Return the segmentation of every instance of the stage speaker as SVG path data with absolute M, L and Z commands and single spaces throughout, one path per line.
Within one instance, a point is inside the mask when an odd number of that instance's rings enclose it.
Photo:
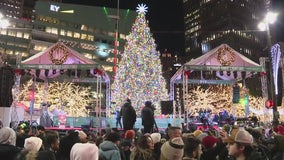
M 161 110 L 162 114 L 166 114 L 165 115 L 169 114 L 173 114 L 173 101 L 162 101 L 160 102 L 161 106 Z
M 9 66 L 5 66 L 0 68 L 0 107 L 10 107 L 13 101 L 12 93 L 12 89 L 14 82 L 14 74 L 13 69 Z
M 233 87 L 233 103 L 239 103 L 240 95 L 240 88 L 236 83 Z

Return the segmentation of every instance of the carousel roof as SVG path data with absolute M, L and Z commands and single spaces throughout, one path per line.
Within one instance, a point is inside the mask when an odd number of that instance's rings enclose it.
M 246 78 L 251 76 L 253 71 L 254 72 L 259 72 L 264 71 L 264 68 L 260 65 L 254 62 L 248 58 L 236 51 L 226 44 L 221 44 L 221 45 L 213 49 L 201 56 L 195 59 L 193 59 L 183 65 L 174 75 L 171 79 L 171 82 L 176 82 L 177 80 L 181 80 L 181 76 L 185 70 L 191 72 L 196 71 L 216 71 L 216 76 L 223 80 L 231 80 L 240 79 L 242 76 L 242 71 Z M 228 75 L 227 72 L 231 72 Z M 232 73 L 234 72 L 235 74 Z
M 25 69 L 32 74 L 36 74 L 36 70 L 40 70 L 39 74 L 38 72 L 38 77 L 42 79 L 49 78 L 53 78 L 58 76 L 63 73 L 61 72 L 66 72 L 68 69 L 79 70 L 81 69 L 90 70 L 90 74 L 96 75 L 97 73 L 103 74 L 105 81 L 109 81 L 109 77 L 108 76 L 103 70 L 101 66 L 95 62 L 87 58 L 78 52 L 68 47 L 63 43 L 62 42 L 58 42 L 47 49 L 34 55 L 23 61 L 21 63 L 18 68 Z

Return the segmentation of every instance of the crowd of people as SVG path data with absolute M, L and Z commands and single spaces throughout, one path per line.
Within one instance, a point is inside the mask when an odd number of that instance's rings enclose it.
M 227 124 L 218 130 L 213 129 L 189 131 L 175 126 L 170 126 L 163 132 L 143 133 L 139 130 L 134 129 L 126 130 L 118 130 L 114 128 L 109 130 L 103 128 L 99 131 L 77 130 L 71 130 L 62 136 L 56 131 L 46 130 L 41 126 L 37 126 L 36 131 L 33 131 L 33 127 L 26 124 L 20 124 L 16 130 L 8 127 L 1 127 L 0 132 L 0 155 L 1 159 L 14 160 L 284 160 L 284 128 L 282 124 L 275 127 L 264 126 L 256 127 L 240 127 Z
M 131 104 L 129 98 L 121 109 L 121 117 L 123 121 L 123 130 L 107 127 L 103 129 L 95 130 L 70 130 L 63 134 L 53 130 L 46 130 L 43 126 L 26 123 L 19 124 L 17 128 L 12 129 L 4 126 L 0 123 L 0 155 L 1 159 L 10 160 L 284 160 L 284 127 L 280 124 L 276 126 L 260 124 L 256 126 L 236 126 L 233 124 L 225 124 L 217 130 L 211 126 L 205 130 L 196 129 L 192 130 L 169 125 L 165 130 L 158 130 L 155 122 L 154 113 L 154 107 L 150 101 L 145 102 L 145 106 L 141 112 L 142 123 L 144 130 L 133 128 L 136 118 L 136 113 Z

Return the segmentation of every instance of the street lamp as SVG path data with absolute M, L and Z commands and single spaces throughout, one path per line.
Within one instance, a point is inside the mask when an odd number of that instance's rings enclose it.
M 273 61 L 271 53 L 267 56 L 269 56 L 269 61 L 270 61 L 269 65 L 270 81 L 270 86 L 271 96 L 273 104 L 273 124 L 275 125 L 279 124 L 279 113 L 277 109 L 277 98 L 275 90 L 275 86 L 276 87 L 274 83 L 273 78 L 277 78 L 275 77 L 273 77 Z M 267 46 L 270 52 L 272 46 L 270 29 L 269 26 L 269 24 L 273 24 L 276 21 L 278 13 L 268 12 L 263 20 L 259 23 L 258 28 L 262 31 L 266 31 L 267 41 Z
M 3 14 L 0 13 L 0 29 L 4 29 L 8 27 L 9 25 L 9 21 L 8 20 L 4 18 Z

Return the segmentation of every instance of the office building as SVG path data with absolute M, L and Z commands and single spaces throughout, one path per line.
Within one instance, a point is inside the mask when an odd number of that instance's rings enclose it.
M 4 59 L 5 63 L 15 65 L 18 57 L 18 61 L 20 61 L 21 57 L 21 56 L 26 57 L 30 56 L 29 55 L 30 42 L 31 38 L 32 24 L 28 21 L 12 18 L 6 18 L 9 20 L 10 26 L 7 28 L 0 28 L 0 51 L 1 55 Z
M 42 1 L 25 0 L 25 8 L 30 8 L 28 9 L 22 9 L 21 13 L 26 13 L 15 16 L 4 15 L 9 19 L 11 25 L 6 29 L 1 29 L 0 48 L 0 52 L 11 55 L 9 60 L 6 60 L 11 64 L 16 64 L 16 55 L 20 55 L 22 59 L 23 60 L 46 49 L 58 41 L 63 42 L 68 46 L 82 54 L 86 57 L 93 60 L 102 65 L 109 74 L 112 74 L 112 69 L 114 65 L 114 58 L 117 56 L 118 60 L 126 42 L 126 37 L 130 32 L 135 19 L 136 19 L 137 13 L 133 11 L 120 9 L 119 14 L 119 20 L 117 14 L 117 10 L 113 8 L 88 6 L 62 3 L 40 0 Z M 118 31 L 118 41 L 117 45 L 119 50 L 117 55 L 114 54 L 114 44 L 116 31 Z M 11 44 L 19 42 L 18 37 L 24 37 L 25 43 L 21 45 Z M 12 6 L 12 4 L 7 5 L 7 2 L 2 2 L 1 5 Z M 11 11 L 5 10 L 2 6 L 2 11 L 6 13 Z M 17 48 L 20 46 L 24 48 L 20 50 L 20 54 Z M 22 0 L 18 0 L 18 3 L 24 3 Z M 17 6 L 14 10 L 20 9 Z
M 257 27 L 260 21 L 266 12 L 267 8 L 270 4 L 270 0 L 198 0 L 183 0 L 184 11 L 185 31 L 185 52 L 189 59 L 198 57 L 223 43 L 227 44 L 240 53 L 256 62 L 259 62 L 259 57 L 267 54 L 266 41 L 266 32 L 260 32 Z
M 114 41 L 116 30 L 116 11 L 118 10 L 112 8 L 87 6 L 62 3 L 49 2 L 37 1 L 35 7 L 35 12 L 36 16 L 33 23 L 31 47 L 30 53 L 35 54 L 47 48 L 58 41 L 64 42 L 68 46 L 82 54 L 86 57 L 95 61 L 98 63 L 103 65 L 104 69 L 110 72 L 112 71 L 114 55 Z M 137 15 L 136 12 L 127 10 L 120 10 L 119 28 L 119 46 L 118 48 L 121 52 L 126 41 L 126 37 L 129 33 Z

